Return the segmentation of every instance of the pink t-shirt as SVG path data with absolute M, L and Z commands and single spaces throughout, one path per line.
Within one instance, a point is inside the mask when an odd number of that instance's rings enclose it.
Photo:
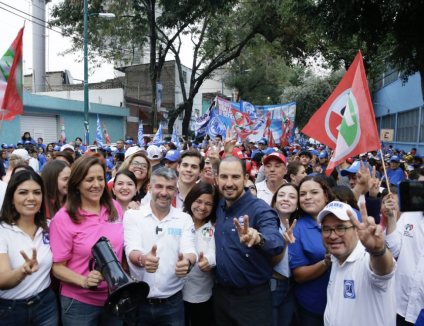
M 50 237 L 51 249 L 53 253 L 53 262 L 60 262 L 67 261 L 67 267 L 77 273 L 86 276 L 89 274 L 89 260 L 92 256 L 91 249 L 98 240 L 103 236 L 109 239 L 121 263 L 122 259 L 124 238 L 123 239 L 122 210 L 118 203 L 114 201 L 115 208 L 117 209 L 119 216 L 118 220 L 114 223 L 108 223 L 109 214 L 104 206 L 101 207 L 101 212 L 100 216 L 94 213 L 84 211 L 80 209 L 80 214 L 84 216 L 85 220 L 80 224 L 76 224 L 70 219 L 65 206 L 59 210 L 51 221 L 50 226 Z M 108 296 L 108 291 L 107 284 L 104 280 L 95 292 L 81 287 L 63 282 L 61 282 L 62 289 L 60 293 L 64 296 L 75 299 L 81 302 L 97 306 L 103 306 Z

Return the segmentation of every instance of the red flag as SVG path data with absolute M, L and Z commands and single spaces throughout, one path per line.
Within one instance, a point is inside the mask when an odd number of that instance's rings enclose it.
M 334 149 L 333 155 L 326 170 L 328 176 L 336 166 L 349 157 L 355 156 L 365 152 L 381 148 L 373 109 L 361 54 L 360 51 L 343 79 L 345 79 L 347 74 L 352 74 L 348 78 L 352 80 L 347 92 L 343 109 L 339 112 L 342 114 L 340 123 L 337 127 L 338 130 L 337 139 Z M 335 94 L 333 93 L 330 98 Z M 309 134 L 311 137 L 316 138 Z
M 289 140 L 293 127 L 293 123 L 290 118 L 287 117 L 283 111 L 282 114 L 282 133 L 280 137 L 280 140 L 281 146 L 285 146 L 289 145 Z
M 106 142 L 108 145 L 110 142 L 110 137 L 108 133 L 108 131 L 104 122 L 102 123 L 103 127 L 103 131 Z
M 264 130 L 263 137 L 265 137 L 269 128 L 271 124 L 271 113 L 270 111 L 267 115 L 266 125 L 265 126 Z
M 301 132 L 326 145 L 333 149 L 336 147 L 338 133 L 338 129 L 342 121 L 344 110 L 346 106 L 348 95 L 352 86 L 356 71 L 359 65 L 363 69 L 362 54 L 359 52 L 347 72 L 331 95 L 316 113 L 312 117 L 307 125 L 303 128 Z M 368 90 L 366 79 L 365 84 Z
M 7 81 L 7 85 L 3 96 L 3 87 L 0 93 L 1 109 L 0 119 L 4 116 L 4 120 L 10 121 L 14 119 L 15 116 L 23 114 L 23 87 L 22 64 L 22 58 L 23 54 L 22 52 L 23 36 L 24 26 L 18 34 L 11 46 L 6 53 L 1 59 L 3 69 L 3 64 L 9 65 L 8 59 L 13 58 L 12 64 L 8 76 L 6 71 L 2 69 L 0 73 L 3 75 L 1 77 L 3 86 L 5 81 Z
M 275 141 L 273 137 L 273 134 L 271 129 L 268 129 L 268 146 L 271 147 L 276 147 L 276 145 Z
M 231 108 L 234 117 L 235 123 L 233 121 L 232 123 L 235 127 L 235 129 L 239 137 L 244 141 L 249 135 L 253 134 L 257 134 L 257 132 L 255 132 L 248 127 L 248 126 L 252 125 L 249 114 L 247 113 L 242 112 L 233 108 Z
M 63 144 L 66 140 L 65 127 L 65 123 L 63 118 L 62 121 L 61 131 L 60 138 L 60 142 Z

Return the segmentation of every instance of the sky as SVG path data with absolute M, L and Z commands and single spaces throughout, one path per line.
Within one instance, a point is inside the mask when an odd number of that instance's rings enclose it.
M 3 55 L 11 44 L 26 21 L 23 46 L 24 74 L 31 74 L 33 66 L 32 52 L 32 34 L 33 30 L 32 26 L 34 18 L 30 16 L 32 13 L 32 1 L 28 0 L 0 0 L 0 31 L 0 55 Z M 84 67 L 82 62 L 77 61 L 82 54 L 68 54 L 63 57 L 60 53 L 70 48 L 71 39 L 64 37 L 59 33 L 46 29 L 46 71 L 60 71 L 69 70 L 73 78 L 83 80 Z M 102 67 L 90 72 L 89 79 L 90 83 L 103 81 L 115 77 L 113 64 L 103 64 Z M 183 45 L 184 52 L 181 56 L 183 64 L 190 67 L 192 55 L 192 48 L 188 38 L 183 40 L 184 46 Z M 64 0 L 54 0 L 46 5 L 46 22 L 53 6 Z M 172 60 L 173 56 L 168 56 L 166 60 Z M 59 27 L 54 30 L 60 31 Z M 37 6 L 38 0 L 35 3 Z

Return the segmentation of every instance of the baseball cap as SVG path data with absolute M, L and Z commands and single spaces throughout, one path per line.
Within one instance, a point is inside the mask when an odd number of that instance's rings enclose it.
M 23 143 L 26 144 L 24 145 L 31 144 L 31 141 L 28 141 L 28 140 Z
M 18 149 L 16 150 L 12 153 L 21 157 L 26 161 L 29 160 L 29 156 L 27 151 L 24 149 Z
M 392 156 L 389 161 L 392 162 L 394 161 L 395 162 L 399 163 L 400 161 L 399 157 L 397 156 Z
M 350 219 L 347 213 L 349 211 L 358 219 L 358 215 L 353 209 L 350 205 L 337 201 L 333 201 L 328 204 L 318 215 L 317 219 L 319 223 L 322 223 L 323 219 L 329 214 L 333 214 L 339 219 L 343 221 L 349 221 Z
M 263 164 L 265 164 L 269 161 L 273 159 L 276 159 L 284 163 L 285 166 L 286 164 L 286 159 L 284 155 L 278 152 L 274 152 L 270 154 L 264 159 Z
M 366 155 L 367 154 L 363 153 L 358 156 L 360 157 L 365 157 Z
M 406 171 L 414 171 L 415 169 L 413 165 L 409 165 L 406 169 Z
M 13 144 L 11 144 L 10 143 L 9 148 L 15 148 L 17 147 Z
M 128 140 L 123 143 L 131 145 L 133 144 L 132 140 Z
M 320 160 L 322 158 L 327 158 L 328 157 L 328 153 L 325 151 L 321 151 L 319 155 Z
M 103 148 L 103 149 L 108 152 L 111 152 L 112 151 L 110 147 L 108 146 L 106 147 Z
M 23 141 L 19 141 L 18 140 L 17 145 L 24 145 L 24 142 Z
M 53 149 L 53 151 L 60 151 L 61 149 L 61 147 L 59 146 L 55 146 Z
M 294 152 L 292 153 L 297 153 L 299 151 L 296 149 L 292 151 Z
M 299 154 L 299 157 L 303 156 L 307 156 L 312 159 L 312 153 L 309 152 L 309 151 L 303 150 L 305 151 L 301 151 Z
M 2 144 L 1 146 L 3 149 L 7 149 L 10 147 L 6 144 Z
M 342 169 L 340 172 L 341 176 L 347 176 L 349 174 L 354 174 L 358 172 L 360 170 L 361 166 L 361 161 L 357 160 L 352 163 L 352 165 L 347 169 Z
M 266 150 L 261 151 L 267 155 L 269 155 L 277 150 L 273 149 L 275 148 L 271 148 L 269 147 L 265 149 Z
M 162 152 L 160 148 L 154 145 L 150 145 L 147 149 L 148 159 L 151 160 L 157 160 L 161 158 L 161 156 Z
M 60 151 L 64 151 L 66 149 L 72 149 L 70 150 L 74 151 L 74 147 L 72 145 L 67 144 L 63 145 L 60 149 Z
M 266 145 L 266 140 L 261 139 L 261 140 L 258 141 L 258 144 L 261 144 Z
M 169 150 L 166 154 L 166 156 L 160 161 L 168 160 L 172 162 L 173 162 L 177 161 L 180 155 L 180 151 L 176 150 Z
M 240 159 L 250 159 L 250 157 L 248 157 L 244 156 L 243 152 L 238 148 L 234 148 L 232 152 L 232 156 L 238 157 Z M 222 158 L 225 158 L 225 153 L 223 153 Z
M 143 150 L 139 147 L 137 146 L 133 146 L 135 147 L 131 147 L 127 150 L 126 151 L 124 155 L 125 159 L 126 159 L 134 154 L 138 152 L 143 152 L 147 157 L 147 152 Z

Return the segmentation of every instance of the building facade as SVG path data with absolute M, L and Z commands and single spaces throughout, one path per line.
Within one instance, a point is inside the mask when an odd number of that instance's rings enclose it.
M 410 76 L 406 84 L 400 79 L 401 75 L 398 71 L 392 70 L 382 75 L 373 88 L 377 89 L 372 95 L 372 100 L 378 129 L 380 134 L 381 129 L 394 129 L 394 141 L 385 143 L 387 145 L 393 145 L 393 147 L 408 152 L 415 147 L 420 154 L 424 155 L 424 120 L 423 97 L 421 89 L 421 77 L 419 73 Z

